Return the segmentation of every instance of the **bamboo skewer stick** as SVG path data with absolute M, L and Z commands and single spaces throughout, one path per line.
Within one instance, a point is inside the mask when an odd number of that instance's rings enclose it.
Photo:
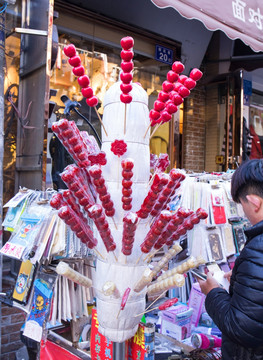
M 158 124 L 154 129 L 150 137 L 150 141 L 151 139 L 152 138 L 154 134 L 162 124 Z
M 118 313 L 116 317 L 116 319 L 118 319 L 121 309 L 122 308 L 120 308 Z
M 152 186 L 151 185 L 152 183 L 156 174 L 156 171 L 155 171 L 151 178 L 146 187 Z
M 104 260 L 105 258 L 96 248 L 92 249 Z
M 160 294 L 146 309 L 144 310 L 146 311 L 157 301 L 168 291 L 166 290 Z
M 114 251 L 113 250 L 113 254 L 116 262 L 118 262 L 118 260 Z
M 147 260 L 148 258 L 151 259 L 160 249 L 161 251 L 162 247 L 159 249 L 155 250 L 155 251 L 148 254 L 143 260 L 143 261 L 147 261 L 145 260 L 149 261 Z
M 125 104 L 124 119 L 124 136 L 126 133 L 126 116 L 127 108 L 127 104 Z
M 116 222 L 115 221 L 113 216 L 112 218 L 113 222 L 116 229 L 117 231 L 118 229 Z
M 151 127 L 151 123 L 150 123 L 147 128 L 145 133 L 143 137 L 144 140 L 146 136 L 148 131 L 149 131 L 150 127 Z
M 136 266 L 138 264 L 140 260 L 143 255 L 143 253 L 142 253 L 137 260 L 135 264 Z
M 152 308 L 148 310 L 145 310 L 145 311 L 134 316 L 135 317 L 142 316 L 144 314 L 152 311 L 159 308 L 159 306 Z
M 100 115 L 95 105 L 94 108 L 101 124 L 107 137 L 108 137 L 108 135 L 102 120 Z
M 139 224 L 142 219 L 143 218 L 139 218 L 138 223 L 137 221 L 136 228 L 137 228 Z

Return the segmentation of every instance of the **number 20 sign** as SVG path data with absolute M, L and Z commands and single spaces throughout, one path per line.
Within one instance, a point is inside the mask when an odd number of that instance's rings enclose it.
M 155 52 L 155 60 L 171 65 L 173 61 L 173 50 L 167 48 L 159 45 L 156 45 Z

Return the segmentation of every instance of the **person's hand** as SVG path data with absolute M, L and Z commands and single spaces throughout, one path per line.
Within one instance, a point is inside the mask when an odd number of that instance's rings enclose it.
M 202 293 L 204 293 L 206 295 L 214 288 L 220 287 L 219 283 L 213 278 L 213 274 L 210 272 L 208 272 L 207 275 L 207 280 L 205 281 L 198 278 L 197 279 L 198 282 L 200 286 Z
M 232 275 L 232 270 L 229 271 L 224 274 L 224 278 L 226 278 L 230 283 L 230 279 Z

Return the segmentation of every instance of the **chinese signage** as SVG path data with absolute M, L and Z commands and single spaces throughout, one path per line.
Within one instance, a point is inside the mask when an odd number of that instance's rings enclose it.
M 236 19 L 240 20 L 245 23 L 247 22 L 254 23 L 256 27 L 260 30 L 262 30 L 263 28 L 262 23 L 263 25 L 263 12 L 261 15 L 261 11 L 259 7 L 255 8 L 249 6 L 249 3 L 241 0 L 233 0 L 232 3 L 233 14 Z
M 113 358 L 113 343 L 100 333 L 99 333 L 98 329 L 99 325 L 97 317 L 97 312 L 95 308 L 93 308 L 92 311 L 92 319 L 91 332 L 90 347 L 92 360 L 109 360 Z
M 7 256 L 12 257 L 17 259 L 21 259 L 23 252 L 25 248 L 25 246 L 18 244 L 14 244 L 10 242 L 6 242 L 2 249 L 0 251 L 3 254 Z
M 113 360 L 113 343 L 100 333 L 99 333 L 98 329 L 99 325 L 97 317 L 97 312 L 95 308 L 92 308 L 92 314 L 91 335 L 90 344 L 91 356 L 92 360 Z M 126 355 L 125 360 L 144 360 L 146 351 L 145 349 L 144 330 L 144 326 L 140 324 L 139 325 L 138 329 L 134 337 L 126 341 Z
M 151 0 L 155 5 L 161 8 L 172 7 L 178 11 L 183 16 L 189 19 L 198 19 L 210 30 L 222 30 L 229 38 L 234 39 L 238 38 L 251 47 L 255 51 L 263 51 L 263 0 L 223 0 L 219 1 L 203 0 L 195 1 L 197 0 Z
M 129 339 L 128 342 L 128 353 L 127 360 L 144 360 L 145 356 L 145 347 L 144 328 L 140 323 L 137 331 L 133 338 Z

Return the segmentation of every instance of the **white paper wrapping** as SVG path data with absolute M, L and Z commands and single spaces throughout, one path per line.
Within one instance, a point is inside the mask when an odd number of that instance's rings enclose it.
M 104 108 L 103 123 L 109 136 L 107 136 L 102 129 L 102 150 L 106 152 L 107 164 L 101 168 L 104 177 L 115 208 L 114 220 L 117 225 L 117 230 L 112 219 L 107 217 L 113 238 L 117 245 L 115 253 L 118 260 L 117 264 L 112 253 L 107 253 L 98 233 L 96 235 L 99 241 L 97 248 L 106 260 L 97 259 L 96 272 L 94 284 L 96 292 L 99 331 L 113 342 L 122 342 L 134 336 L 141 318 L 133 316 L 143 312 L 145 308 L 145 302 L 146 288 L 139 293 L 135 293 L 133 289 L 147 267 L 140 262 L 136 263 L 141 254 L 140 246 L 149 230 L 149 220 L 141 220 L 137 226 L 132 254 L 126 257 L 121 253 L 122 241 L 123 217 L 126 213 L 122 208 L 122 176 L 121 159 L 130 158 L 134 160 L 132 194 L 132 211 L 138 211 L 148 191 L 147 185 L 149 181 L 150 169 L 149 132 L 144 136 L 149 124 L 148 95 L 139 84 L 134 84 L 131 93 L 133 99 L 131 103 L 126 105 L 120 102 L 120 82 L 113 85 L 106 93 L 104 101 Z M 119 158 L 111 150 L 111 143 L 117 140 L 124 140 L 127 145 L 127 152 Z M 114 282 L 120 294 L 120 298 L 104 295 L 103 287 L 107 281 Z M 131 291 L 124 309 L 120 311 L 122 295 L 129 286 Z M 124 135 L 124 118 L 126 112 L 126 131 Z
M 96 277 L 94 282 L 96 285 L 96 292 L 97 310 L 99 325 L 99 331 L 113 342 L 122 342 L 132 337 L 137 330 L 141 316 L 137 317 L 133 316 L 143 312 L 145 308 L 145 301 L 146 289 L 140 293 L 136 293 L 132 290 L 147 266 L 131 266 L 111 263 L 98 260 L 96 268 Z M 121 296 L 117 299 L 113 296 L 105 296 L 102 291 L 104 284 L 108 281 L 114 281 Z M 128 300 L 124 309 L 119 312 L 121 303 L 121 298 L 128 286 L 131 290 Z

